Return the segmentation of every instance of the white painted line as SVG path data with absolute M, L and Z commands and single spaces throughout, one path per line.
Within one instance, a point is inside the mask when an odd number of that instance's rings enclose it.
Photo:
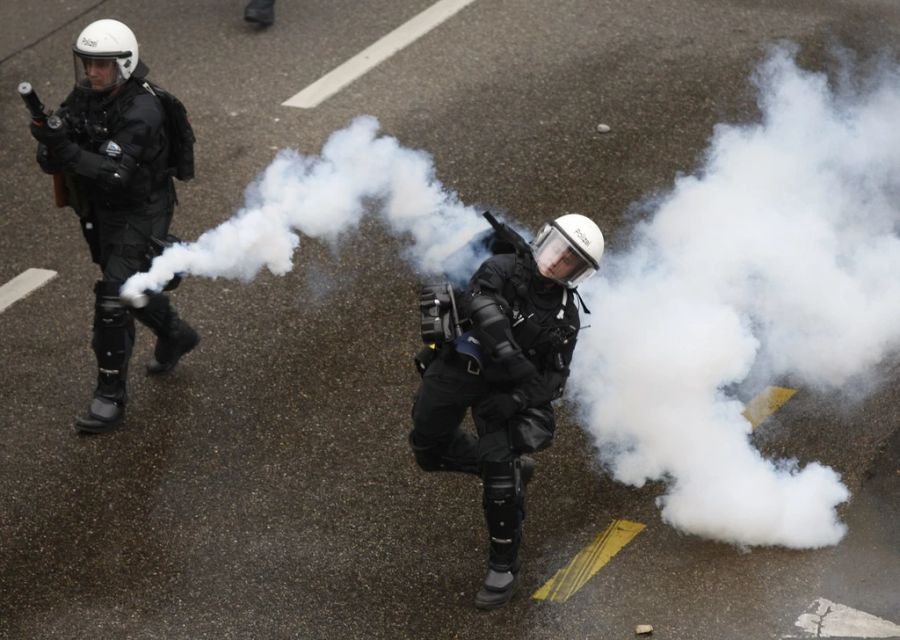
M 800 627 L 806 634 L 799 636 L 786 636 L 804 638 L 812 637 L 819 638 L 900 638 L 900 625 L 875 616 L 820 597 L 807 608 L 809 612 L 801 615 L 794 625 Z
M 45 284 L 58 275 L 55 271 L 43 269 L 30 268 L 0 287 L 0 314 L 15 302 L 24 297 Z
M 315 107 L 395 53 L 401 50 L 476 0 L 441 0 L 436 3 L 313 83 L 283 103 L 284 106 L 310 109 Z

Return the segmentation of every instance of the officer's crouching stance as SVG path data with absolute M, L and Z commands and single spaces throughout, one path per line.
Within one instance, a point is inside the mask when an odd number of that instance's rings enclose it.
M 77 212 L 94 261 L 101 267 L 102 279 L 95 284 L 95 308 L 92 345 L 98 363 L 98 383 L 87 415 L 76 420 L 77 429 L 88 432 L 107 431 L 122 418 L 127 399 L 126 376 L 135 335 L 134 316 L 158 336 L 154 356 L 147 368 L 151 375 L 171 371 L 181 356 L 193 349 L 200 339 L 194 330 L 178 317 L 167 296 L 155 293 L 141 310 L 125 307 L 119 297 L 119 287 L 133 274 L 146 269 L 167 235 L 175 204 L 175 190 L 168 164 L 169 143 L 164 126 L 164 111 L 157 96 L 148 90 L 143 81 L 149 69 L 139 60 L 138 44 L 130 28 L 116 20 L 100 20 L 83 29 L 74 46 L 76 85 L 56 114 L 62 122 L 54 128 L 32 123 L 31 132 L 38 141 L 38 162 L 45 173 L 66 174 L 70 203 Z
M 456 300 L 451 291 L 424 290 L 422 306 L 427 306 L 429 296 L 449 299 L 450 306 L 458 309 L 458 326 L 435 352 L 433 361 L 419 366 L 425 372 L 412 412 L 414 426 L 409 439 L 417 463 L 424 471 L 456 471 L 481 475 L 483 482 L 483 505 L 489 536 L 490 551 L 487 576 L 474 601 L 478 608 L 491 609 L 505 605 L 513 595 L 521 565 L 519 554 L 525 510 L 525 488 L 534 470 L 534 461 L 523 454 L 550 447 L 556 426 L 551 401 L 561 397 L 580 326 L 576 286 L 597 271 L 604 244 L 600 230 L 588 217 L 569 213 L 544 226 L 530 247 L 519 237 L 519 251 L 494 255 L 485 261 L 471 279 L 468 290 Z M 470 406 L 478 438 L 460 426 Z

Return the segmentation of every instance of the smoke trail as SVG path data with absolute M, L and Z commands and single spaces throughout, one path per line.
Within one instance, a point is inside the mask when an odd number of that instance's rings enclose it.
M 742 405 L 723 391 L 764 363 L 772 377 L 791 373 L 818 389 L 839 389 L 900 351 L 900 133 L 900 76 L 897 69 L 882 69 L 865 89 L 832 90 L 825 75 L 800 71 L 790 49 L 775 50 L 756 75 L 764 121 L 755 126 L 717 126 L 701 173 L 677 180 L 671 193 L 658 203 L 653 219 L 636 229 L 633 249 L 606 262 L 605 275 L 588 282 L 583 291 L 598 308 L 580 339 L 570 389 L 608 467 L 620 481 L 639 486 L 647 480 L 665 480 L 668 491 L 659 501 L 664 520 L 686 532 L 739 544 L 814 548 L 838 543 L 846 532 L 834 509 L 850 495 L 836 472 L 817 463 L 766 460 L 749 444 L 750 423 L 741 415 Z
M 308 157 L 291 150 L 282 151 L 248 192 L 246 206 L 225 222 L 200 236 L 196 242 L 176 244 L 155 259 L 149 272 L 134 275 L 122 286 L 121 297 L 139 303 L 144 290 L 158 291 L 177 273 L 250 280 L 264 268 L 279 276 L 292 270 L 292 256 L 301 239 L 296 232 L 336 244 L 341 233 L 356 228 L 365 214 L 373 207 L 392 233 L 411 239 L 404 256 L 422 274 L 445 274 L 454 279 L 466 279 L 473 266 L 486 256 L 468 242 L 489 225 L 474 208 L 464 206 L 435 179 L 431 158 L 423 152 L 403 148 L 394 137 L 376 137 L 379 124 L 375 118 L 363 115 L 328 139 L 320 157 Z

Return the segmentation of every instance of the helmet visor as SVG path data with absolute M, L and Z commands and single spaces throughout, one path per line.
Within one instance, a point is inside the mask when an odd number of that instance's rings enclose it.
M 75 86 L 79 89 L 98 92 L 108 91 L 123 81 L 116 56 L 92 57 L 85 56 L 75 53 L 73 56 L 74 60 Z
M 532 243 L 532 251 L 539 270 L 542 276 L 570 288 L 576 287 L 596 272 L 596 268 L 590 260 L 557 228 L 548 224 L 541 231 Z

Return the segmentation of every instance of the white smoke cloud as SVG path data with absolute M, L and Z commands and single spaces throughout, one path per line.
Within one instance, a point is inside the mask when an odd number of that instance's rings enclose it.
M 219 226 L 201 235 L 196 242 L 176 244 L 155 259 L 149 271 L 132 276 L 123 286 L 120 293 L 124 299 L 139 302 L 144 291 L 159 291 L 176 273 L 251 280 L 264 268 L 279 276 L 293 269 L 292 257 L 301 240 L 297 233 L 336 244 L 343 233 L 354 229 L 369 211 L 379 216 L 391 232 L 409 240 L 404 256 L 422 274 L 445 274 L 454 279 L 466 279 L 469 274 L 464 272 L 486 256 L 468 242 L 489 225 L 476 209 L 465 206 L 435 178 L 432 160 L 426 153 L 402 147 L 394 137 L 377 136 L 379 124 L 372 116 L 361 116 L 329 138 L 319 157 L 309 157 L 292 150 L 282 151 L 247 192 L 247 205 Z
M 789 48 L 774 52 L 756 74 L 764 120 L 753 126 L 717 126 L 702 172 L 676 181 L 671 193 L 659 201 L 652 219 L 637 228 L 632 251 L 609 259 L 607 272 L 581 288 L 597 308 L 580 339 L 569 390 L 609 469 L 619 481 L 639 486 L 648 480 L 665 480 L 668 493 L 659 500 L 664 520 L 683 531 L 738 544 L 814 548 L 838 543 L 847 529 L 836 516 L 836 507 L 850 497 L 837 472 L 823 465 L 765 460 L 749 442 L 750 424 L 741 414 L 742 405 L 723 391 L 764 363 L 771 377 L 790 374 L 819 389 L 840 389 L 900 350 L 900 126 L 900 79 L 897 69 L 883 69 L 864 89 L 836 91 L 824 75 L 799 70 Z
M 602 273 L 580 289 L 594 311 L 579 339 L 569 391 L 616 480 L 639 486 L 651 479 L 667 482 L 668 492 L 660 501 L 664 520 L 686 532 L 738 544 L 813 548 L 837 543 L 845 533 L 835 508 L 850 497 L 837 472 L 820 464 L 765 460 L 749 441 L 750 425 L 741 414 L 743 405 L 725 391 L 765 364 L 771 377 L 790 373 L 819 388 L 840 388 L 900 349 L 900 214 L 900 128 L 894 125 L 900 109 L 900 83 L 896 69 L 885 70 L 863 90 L 836 93 L 823 75 L 798 70 L 789 50 L 775 52 L 757 73 L 764 120 L 755 126 L 717 126 L 703 171 L 677 180 L 670 194 L 658 202 L 653 219 L 637 228 L 630 252 L 605 256 Z M 447 274 L 464 281 L 485 256 L 468 242 L 488 225 L 480 215 L 441 187 L 428 154 L 403 148 L 394 137 L 377 137 L 378 121 L 366 115 L 331 136 L 318 157 L 283 150 L 248 191 L 245 208 L 195 241 L 171 247 L 155 260 L 150 271 L 127 280 L 121 295 L 133 299 L 146 290 L 158 290 L 176 273 L 250 280 L 263 268 L 279 275 L 289 272 L 302 235 L 336 244 L 368 214 L 377 215 L 391 233 L 404 238 L 405 257 L 419 274 Z

